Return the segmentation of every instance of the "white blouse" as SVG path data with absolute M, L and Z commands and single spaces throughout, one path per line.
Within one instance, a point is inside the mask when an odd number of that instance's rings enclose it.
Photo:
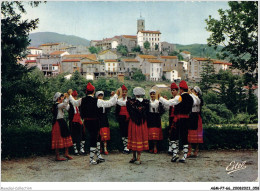
M 192 93 L 190 95 L 193 99 L 192 113 L 193 112 L 200 112 L 200 106 L 201 102 L 198 96 Z
M 158 111 L 159 105 L 159 101 L 157 100 L 152 101 L 154 100 L 150 100 L 149 107 L 149 112 L 155 113 L 159 113 L 159 109 Z
M 64 103 L 60 103 L 56 102 L 58 103 L 57 108 L 58 106 L 58 110 L 57 119 L 60 119 L 64 117 L 64 110 L 63 112 L 64 109 L 68 110 L 69 108 L 69 101 L 66 97 L 63 102 Z

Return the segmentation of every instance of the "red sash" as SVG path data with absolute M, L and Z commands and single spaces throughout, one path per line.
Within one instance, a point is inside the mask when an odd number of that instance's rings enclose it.
M 120 115 L 125 115 L 127 120 L 128 119 L 130 118 L 130 117 L 128 112 L 126 106 L 121 106 L 121 108 L 119 114 Z

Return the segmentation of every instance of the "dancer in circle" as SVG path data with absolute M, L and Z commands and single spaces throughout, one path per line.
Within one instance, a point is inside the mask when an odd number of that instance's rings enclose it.
M 192 89 L 192 93 L 190 95 L 192 96 L 194 103 L 192 108 L 192 112 L 190 116 L 190 128 L 188 131 L 188 142 L 189 144 L 188 153 L 187 157 L 191 156 L 192 150 L 192 146 L 195 145 L 195 150 L 193 154 L 194 157 L 197 157 L 199 149 L 199 143 L 203 143 L 203 131 L 201 113 L 201 109 L 203 105 L 202 93 L 199 87 L 197 86 L 196 86 Z
M 156 90 L 152 89 L 151 89 L 149 93 L 150 93 L 150 97 L 149 110 L 147 117 L 148 134 L 149 136 L 150 145 L 154 144 L 152 149 L 151 147 L 149 152 L 152 153 L 156 154 L 158 152 L 157 147 L 157 143 L 158 141 L 163 139 L 163 136 L 161 124 L 161 116 L 164 112 L 164 109 L 162 103 L 159 102 L 156 98 Z
M 53 98 L 54 103 L 52 109 L 53 116 L 52 131 L 52 149 L 55 149 L 56 156 L 55 160 L 58 161 L 64 161 L 68 159 L 69 160 L 73 159 L 69 154 L 69 149 L 67 149 L 73 145 L 72 140 L 68 126 L 63 117 L 64 117 L 64 109 L 68 109 L 68 94 L 64 94 L 60 93 L 61 92 L 56 92 Z M 65 155 L 63 155 L 67 158 L 61 158 L 59 154 L 59 149 L 63 149 L 61 148 L 65 148 Z M 65 95 L 66 99 L 64 99 L 64 95 Z
M 128 90 L 124 84 L 121 88 L 122 90 L 122 97 L 120 98 L 118 98 L 116 106 L 116 118 L 119 124 L 119 126 L 121 134 L 123 145 L 124 146 L 123 153 L 128 154 L 130 153 L 129 149 L 127 148 L 128 140 L 128 126 L 130 117 L 128 111 L 127 112 L 126 102 L 131 99 L 127 96 L 127 94 Z
M 149 110 L 149 100 L 142 98 L 145 94 L 145 90 L 141 87 L 137 87 L 133 89 L 133 93 L 135 96 L 135 98 L 128 100 L 126 106 L 127 104 L 127 110 L 129 113 L 130 117 L 128 129 L 128 143 L 127 148 L 133 151 L 133 158 L 128 162 L 133 163 L 134 163 L 138 165 L 141 164 L 141 151 L 149 149 L 148 138 L 147 118 L 147 114 Z
M 110 140 L 110 131 L 108 119 L 107 114 L 109 112 L 110 108 L 100 107 L 99 109 L 100 127 L 99 138 L 98 142 L 103 143 L 104 149 L 104 154 L 107 155 L 108 155 L 107 145 L 107 141 Z M 104 92 L 102 91 L 97 91 L 96 94 L 96 98 L 99 99 L 103 100 L 104 96 Z
M 73 142 L 73 146 L 74 154 L 77 155 L 81 154 L 85 154 L 85 148 L 84 150 L 85 144 L 85 140 L 86 138 L 85 133 L 85 129 L 81 120 L 79 109 L 80 108 L 74 105 L 73 106 L 73 102 L 69 102 L 69 112 L 68 110 L 69 116 L 69 125 Z M 77 96 L 78 94 L 76 90 L 74 90 L 71 95 L 76 100 L 77 100 Z M 79 150 L 78 152 L 78 148 L 80 148 Z

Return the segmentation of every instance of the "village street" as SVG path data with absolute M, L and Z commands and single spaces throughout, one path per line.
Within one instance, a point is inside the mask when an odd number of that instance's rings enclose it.
M 198 158 L 188 158 L 185 164 L 179 162 L 175 163 L 170 162 L 171 157 L 165 153 L 153 154 L 143 152 L 141 157 L 142 163 L 141 165 L 130 164 L 129 161 L 132 155 L 126 155 L 115 151 L 104 157 L 106 162 L 92 166 L 89 165 L 89 155 L 85 156 L 74 156 L 74 160 L 59 162 L 54 162 L 54 155 L 49 155 L 41 157 L 33 157 L 20 159 L 2 160 L 2 168 L 1 173 L 2 182 L 251 182 L 256 181 L 258 174 L 258 151 L 244 150 L 246 151 L 201 151 Z M 245 163 L 240 170 L 227 174 L 226 168 L 231 169 L 236 163 Z

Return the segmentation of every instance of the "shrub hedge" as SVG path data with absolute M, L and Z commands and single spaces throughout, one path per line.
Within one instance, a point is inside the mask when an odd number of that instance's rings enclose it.
M 32 125 L 28 127 L 22 127 L 2 128 L 2 158 L 23 157 L 34 155 L 42 155 L 49 154 L 54 152 L 51 148 L 51 127 L 47 126 L 43 128 Z M 200 145 L 201 149 L 207 150 L 212 149 L 258 149 L 258 140 L 257 129 L 249 129 L 245 127 L 227 126 L 223 127 L 209 126 L 204 126 L 204 143 Z M 108 143 L 108 150 L 122 150 L 123 146 L 119 129 L 117 122 L 110 121 L 111 133 L 111 139 Z M 163 130 L 164 140 L 159 142 L 159 146 L 158 149 L 162 151 L 167 151 L 168 145 L 167 137 L 167 133 L 165 127 Z M 87 135 L 86 148 L 88 152 L 89 145 L 88 140 L 89 140 L 88 133 Z

